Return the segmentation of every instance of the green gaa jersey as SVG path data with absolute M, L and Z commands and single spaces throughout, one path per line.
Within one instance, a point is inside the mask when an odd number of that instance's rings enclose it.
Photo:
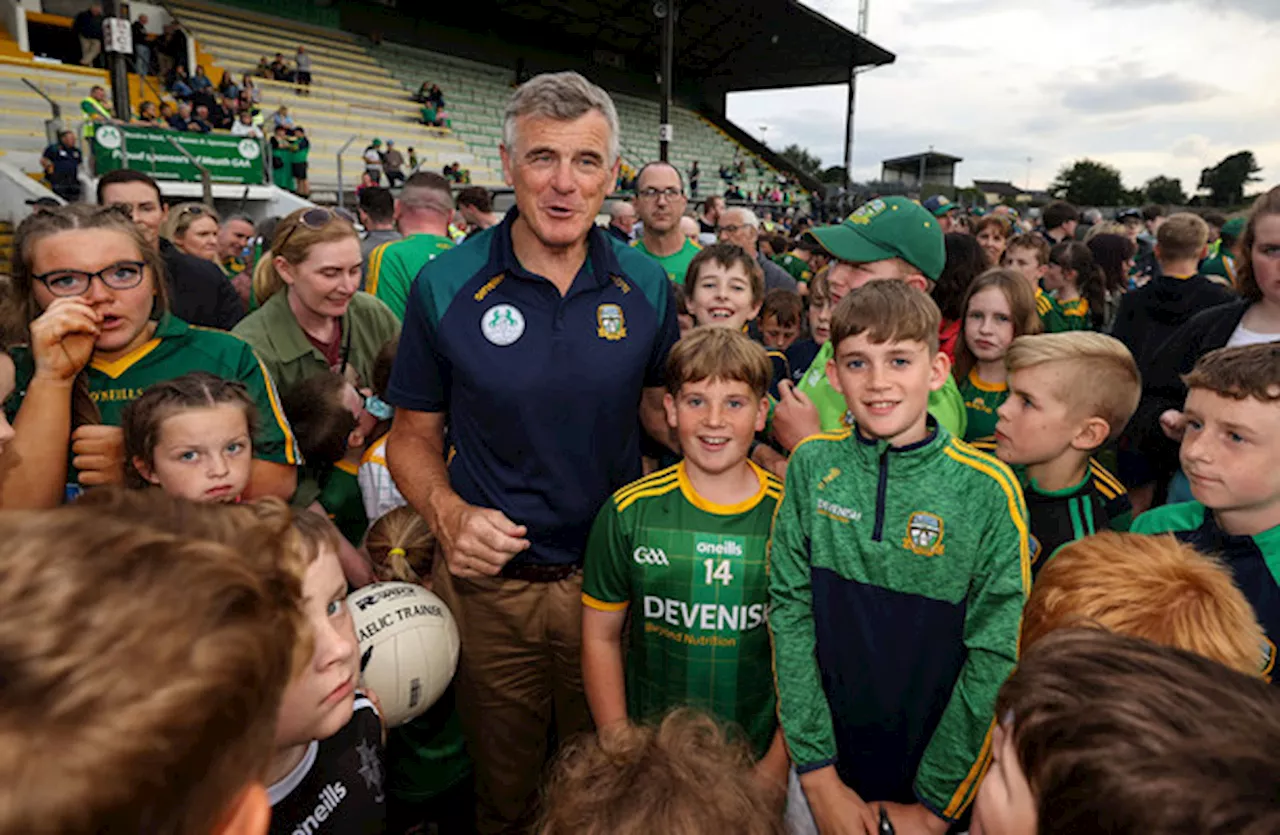
M 1009 394 L 1007 383 L 990 383 L 980 378 L 976 368 L 970 371 L 965 380 L 956 382 L 964 401 L 966 413 L 966 427 L 964 440 L 971 441 L 994 436 L 995 428 L 998 419 L 996 411 L 1007 399 Z
M 1088 300 L 1082 296 L 1078 298 L 1059 303 L 1061 314 L 1067 330 L 1093 330 L 1089 313 L 1090 309 Z
M 675 706 L 689 705 L 741 726 L 758 757 L 767 750 L 776 728 L 775 701 L 770 642 L 766 624 L 768 591 L 765 561 L 774 510 L 783 493 L 780 480 L 751 463 L 761 485 L 757 494 L 733 507 L 712 504 L 695 493 L 682 462 L 619 489 L 598 514 L 585 550 L 583 604 L 600 611 L 619 612 L 631 607 L 631 632 L 627 658 L 627 712 L 634 721 L 654 720 Z
M 441 253 L 454 247 L 453 241 L 446 237 L 429 234 L 415 234 L 402 239 L 384 243 L 371 251 L 368 258 L 366 292 L 385 302 L 402 322 L 404 318 L 407 301 L 412 283 L 422 268 Z
M 809 264 L 800 258 L 794 252 L 774 257 L 773 261 L 789 273 L 798 282 L 808 282 L 812 280 L 813 272 Z
M 151 384 L 172 379 L 194 371 L 203 371 L 244 384 L 258 409 L 258 430 L 253 442 L 254 458 L 282 464 L 298 465 L 300 458 L 292 431 L 280 405 L 274 383 L 250 344 L 227 332 L 193 326 L 167 313 L 158 323 L 153 338 L 125 356 L 109 362 L 94 359 L 86 369 L 90 395 L 100 410 L 103 425 L 119 426 L 125 406 L 140 396 Z M 16 415 L 34 372 L 33 358 L 27 346 L 20 346 L 10 351 L 16 367 L 15 391 L 4 406 L 10 421 Z M 68 490 L 71 495 L 78 493 L 75 475 L 68 466 Z
M 358 480 L 358 466 L 345 461 L 338 461 L 319 479 L 320 493 L 317 500 L 324 509 L 333 523 L 348 541 L 357 548 L 362 544 L 369 525 Z
M 669 280 L 677 284 L 684 285 L 687 271 L 690 263 L 701 249 L 699 245 L 690 240 L 686 239 L 681 249 L 669 256 L 656 256 L 646 248 L 642 238 L 635 241 L 632 246 L 660 263 L 667 274 Z
M 1036 308 L 1045 333 L 1058 333 L 1076 329 L 1070 326 L 1065 318 L 1061 307 L 1055 298 L 1047 294 L 1041 289 L 1036 289 L 1035 296 Z

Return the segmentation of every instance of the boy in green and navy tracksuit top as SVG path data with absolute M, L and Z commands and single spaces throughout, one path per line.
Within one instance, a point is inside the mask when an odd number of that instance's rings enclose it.
M 1015 478 L 1005 465 L 958 440 L 926 414 L 928 393 L 946 380 L 950 362 L 937 349 L 939 310 L 924 293 L 899 282 L 878 281 L 852 292 L 832 315 L 833 376 L 854 417 L 853 428 L 804 440 L 793 452 L 773 532 L 769 581 L 780 721 L 801 783 L 817 824 L 856 816 L 870 821 L 867 804 L 880 801 L 901 829 L 957 820 L 972 801 L 989 758 L 996 693 L 1016 664 L 1020 619 L 1030 582 L 1025 506 Z
M 1132 516 L 1132 505 L 1122 483 L 1091 456 L 1119 435 L 1135 410 L 1142 390 L 1138 370 L 1131 354 L 1118 339 L 1087 331 L 1022 336 L 1015 339 L 1005 355 L 1009 395 L 997 411 L 999 419 L 995 427 L 995 456 L 1014 469 L 1022 481 L 1031 529 L 1030 543 L 1033 578 L 1061 546 L 1103 530 L 1128 531 Z
M 1160 507 L 1139 516 L 1131 529 L 1138 534 L 1171 533 L 1202 552 L 1220 557 L 1251 605 L 1267 637 L 1260 662 L 1261 672 L 1270 678 L 1275 668 L 1276 642 L 1280 640 L 1280 342 L 1214 350 L 1200 359 L 1190 374 L 1184 377 L 1188 392 L 1183 413 L 1185 432 L 1181 443 L 1180 461 L 1196 501 Z

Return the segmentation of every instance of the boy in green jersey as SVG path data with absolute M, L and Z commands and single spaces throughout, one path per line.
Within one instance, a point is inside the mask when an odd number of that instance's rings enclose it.
M 772 517 L 783 487 L 779 481 L 746 458 L 755 433 L 764 426 L 770 365 L 763 349 L 739 331 L 710 327 L 696 329 L 673 347 L 667 365 L 666 413 L 685 457 L 680 463 L 634 482 L 615 493 L 597 516 L 585 553 L 583 593 L 583 671 L 585 692 L 596 725 L 604 732 L 621 722 L 655 720 L 675 706 L 692 705 L 740 727 L 759 759 L 757 776 L 780 792 L 786 783 L 787 755 L 777 728 L 769 638 L 765 624 L 768 598 L 765 559 Z M 630 612 L 631 634 L 625 664 L 621 637 Z
M 1035 294 L 1036 307 L 1045 333 L 1057 333 L 1075 329 L 1068 324 L 1061 306 L 1054 297 L 1044 292 L 1039 283 L 1047 271 L 1049 262 L 1050 248 L 1044 237 L 1034 233 L 1025 233 L 1014 237 L 1008 242 L 1003 258 L 1004 266 L 1013 269 L 1024 277 Z
M 1004 358 L 1008 369 L 1009 398 L 999 407 L 995 435 L 995 456 L 1013 468 L 1025 468 L 1023 486 L 1030 519 L 1030 548 L 1034 576 L 1061 546 L 1104 530 L 1128 531 L 1133 510 L 1122 484 L 1091 456 L 1106 443 L 1118 437 L 1136 409 L 1141 392 L 1138 368 L 1127 348 L 1114 337 L 1081 331 L 1067 333 L 1024 336 L 1015 339 Z
M 919 205 L 903 197 L 889 197 L 868 201 L 837 226 L 815 228 L 809 233 L 833 258 L 826 275 L 831 302 L 834 307 L 849 292 L 877 280 L 896 280 L 926 291 L 941 273 L 946 260 L 943 235 L 936 219 Z M 780 386 L 779 405 L 772 420 L 775 439 L 789 450 L 806 437 L 822 432 L 836 431 L 847 426 L 847 409 L 843 398 L 830 384 L 826 370 L 835 346 L 830 341 L 820 349 L 809 368 L 794 387 L 788 382 Z M 963 438 L 966 420 L 965 405 L 954 381 L 949 376 L 941 387 L 929 394 L 929 412 L 954 435 Z
M 1234 581 L 1251 604 L 1267 637 L 1261 669 L 1269 678 L 1274 670 L 1276 641 L 1280 640 L 1280 345 L 1276 342 L 1220 349 L 1206 354 L 1184 378 L 1188 391 L 1183 412 L 1165 412 L 1160 421 L 1167 431 L 1182 430 L 1180 461 L 1196 501 L 1164 506 L 1140 515 L 1133 525 L 1134 533 L 1170 533 L 1203 552 L 1219 556 L 1232 573 Z
M 878 808 L 899 832 L 945 832 L 966 810 L 988 765 L 996 693 L 1016 664 L 1020 617 L 1030 583 L 1026 512 L 1015 478 L 1005 465 L 958 440 L 927 412 L 928 396 L 949 378 L 950 360 L 938 350 L 939 310 L 923 291 L 900 282 L 875 281 L 849 294 L 832 315 L 830 377 L 855 419 L 852 428 L 807 439 L 792 452 L 769 554 L 770 629 L 773 633 L 780 722 L 805 796 L 820 831 L 879 831 Z

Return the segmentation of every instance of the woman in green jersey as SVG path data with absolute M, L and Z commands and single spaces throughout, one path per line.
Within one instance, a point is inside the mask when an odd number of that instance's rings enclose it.
M 201 370 L 243 383 L 263 417 L 247 496 L 276 495 L 288 499 L 296 487 L 297 448 L 269 374 L 247 343 L 223 332 L 194 327 L 169 314 L 161 261 L 122 209 L 77 204 L 37 212 L 21 223 L 14 238 L 13 295 L 28 324 L 29 342 L 10 351 L 16 370 L 14 392 L 5 402 L 5 414 L 14 420 L 16 453 L 0 466 L 0 508 L 47 508 L 79 493 L 82 487 L 119 482 L 123 479 L 123 436 L 119 427 L 123 408 L 153 383 Z

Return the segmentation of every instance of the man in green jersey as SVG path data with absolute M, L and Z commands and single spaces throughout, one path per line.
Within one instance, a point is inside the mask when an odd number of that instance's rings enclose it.
M 825 258 L 822 248 L 810 239 L 806 239 L 799 242 L 787 253 L 775 256 L 772 260 L 789 273 L 797 282 L 797 288 L 802 294 L 807 290 L 808 284 L 821 266 Z
M 932 214 L 904 197 L 886 197 L 867 202 L 839 225 L 815 228 L 809 233 L 834 259 L 826 275 L 833 307 L 849 292 L 875 280 L 898 280 L 926 291 L 942 272 L 946 257 L 941 229 Z M 780 386 L 780 399 L 772 419 L 776 439 L 788 450 L 810 435 L 842 429 L 847 425 L 845 401 L 829 382 L 827 367 L 833 356 L 833 346 L 829 341 L 820 350 L 797 385 L 785 380 Z M 929 394 L 929 413 L 955 436 L 964 437 L 966 418 L 964 403 L 953 378 L 949 376 L 942 387 Z
M 658 261 L 666 272 L 670 281 L 683 285 L 689 263 L 701 248 L 681 232 L 679 224 L 687 205 L 681 173 L 673 166 L 664 162 L 654 162 L 643 166 L 636 178 L 636 211 L 643 224 L 643 234 L 632 246 Z
M 732 328 L 699 328 L 674 345 L 667 366 L 666 418 L 679 437 L 685 460 L 618 490 L 598 514 L 585 553 L 583 595 L 583 667 L 585 691 L 596 726 L 604 733 L 620 722 L 655 720 L 677 705 L 695 706 L 741 727 L 760 761 L 758 772 L 782 790 L 785 786 L 788 759 L 777 728 L 770 644 L 765 623 L 768 593 L 765 559 L 773 513 L 782 493 L 782 482 L 748 461 L 747 453 L 768 412 L 765 394 L 772 370 L 763 348 Z M 622 633 L 630 611 L 631 632 L 624 673 Z
M 453 216 L 453 201 L 448 181 L 442 176 L 433 172 L 418 172 L 407 179 L 395 206 L 396 225 L 405 238 L 381 245 L 371 252 L 368 259 L 366 291 L 385 302 L 402 322 L 411 285 L 423 267 L 441 253 L 452 248 L 454 244 L 448 236 L 448 228 Z

